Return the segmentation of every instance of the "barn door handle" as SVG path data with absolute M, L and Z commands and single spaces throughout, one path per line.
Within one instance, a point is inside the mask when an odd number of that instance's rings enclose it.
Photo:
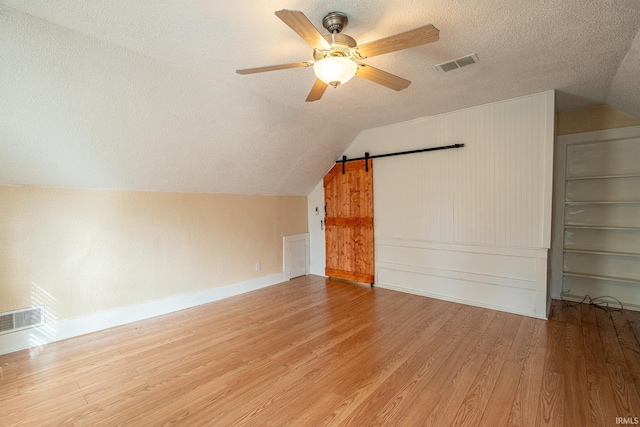
M 327 205 L 326 201 L 324 206 L 325 218 L 327 215 Z

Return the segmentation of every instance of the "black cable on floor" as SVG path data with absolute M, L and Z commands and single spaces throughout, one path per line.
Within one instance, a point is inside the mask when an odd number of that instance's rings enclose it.
M 623 310 L 623 304 L 617 298 L 610 296 L 603 296 L 592 298 L 587 294 L 583 298 L 580 302 L 574 302 L 572 303 L 564 299 L 564 294 L 571 292 L 569 291 L 560 292 L 561 299 L 566 306 L 571 307 L 575 307 L 583 303 L 588 300 L 589 304 L 598 308 L 600 308 L 606 311 L 619 311 Z M 621 307 L 609 307 L 609 301 L 599 301 L 606 298 L 611 299 L 615 301 Z

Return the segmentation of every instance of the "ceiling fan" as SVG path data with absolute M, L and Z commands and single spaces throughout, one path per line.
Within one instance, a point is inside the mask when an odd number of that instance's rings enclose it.
M 323 18 L 323 27 L 330 32 L 323 36 L 302 12 L 284 9 L 274 13 L 309 44 L 313 47 L 313 60 L 255 68 L 236 70 L 238 74 L 250 74 L 291 68 L 312 67 L 317 78 L 306 100 L 312 102 L 320 99 L 329 85 L 335 87 L 345 83 L 355 75 L 398 91 L 407 88 L 412 82 L 400 77 L 362 63 L 361 60 L 371 57 L 434 42 L 439 39 L 439 30 L 432 25 L 427 25 L 402 33 L 360 45 L 351 37 L 340 32 L 348 25 L 347 16 L 341 12 L 331 12 Z

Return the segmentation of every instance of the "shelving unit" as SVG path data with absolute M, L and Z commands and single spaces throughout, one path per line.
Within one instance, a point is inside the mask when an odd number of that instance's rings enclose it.
M 622 174 L 618 175 L 608 175 L 586 176 L 579 176 L 567 177 L 566 179 L 567 181 L 576 180 L 600 179 L 625 178 L 640 178 L 640 174 Z
M 610 280 L 619 282 L 632 283 L 640 283 L 640 281 L 638 280 L 624 278 L 609 276 L 586 274 L 568 272 L 564 272 L 563 275 L 566 276 L 580 277 L 587 278 L 603 280 Z
M 640 204 L 640 201 L 582 201 L 578 202 L 574 201 L 566 201 L 565 204 L 568 205 L 579 205 L 600 204 Z
M 640 227 L 627 227 L 605 226 L 598 226 L 578 225 L 565 225 L 565 229 L 571 229 L 569 228 L 579 229 L 583 229 L 606 230 L 612 230 L 633 231 L 640 231 Z
M 634 140 L 622 140 L 570 145 L 566 147 L 566 172 L 564 184 L 563 277 L 564 289 L 578 295 L 597 292 L 607 293 L 640 291 L 640 139 Z
M 565 252 L 574 253 L 583 253 L 588 254 L 605 255 L 624 256 L 635 257 L 640 256 L 636 253 L 623 252 L 605 251 L 584 250 L 580 249 L 564 249 Z

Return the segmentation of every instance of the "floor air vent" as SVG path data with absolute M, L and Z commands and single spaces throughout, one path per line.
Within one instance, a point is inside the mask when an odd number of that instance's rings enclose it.
M 37 326 L 44 324 L 44 306 L 39 307 L 34 307 L 0 313 L 0 334 L 9 333 Z
M 439 64 L 438 63 L 435 67 L 445 72 L 460 68 L 478 62 L 478 56 L 474 53 L 457 59 Z

